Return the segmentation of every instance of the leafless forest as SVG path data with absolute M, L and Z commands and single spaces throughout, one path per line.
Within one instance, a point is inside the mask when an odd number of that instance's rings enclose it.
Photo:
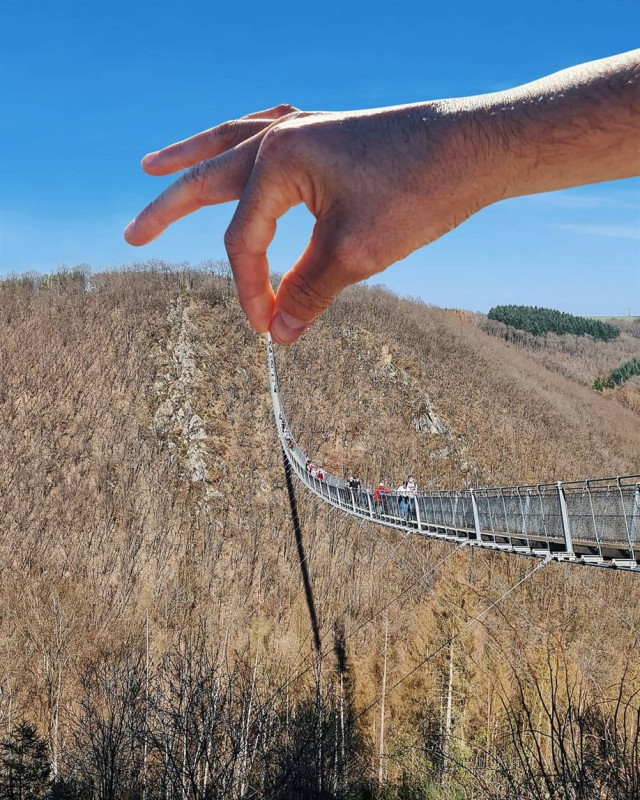
M 313 645 L 267 388 L 264 345 L 242 318 L 225 263 L 212 261 L 197 270 L 152 263 L 94 276 L 80 268 L 45 277 L 17 276 L 0 283 L 0 798 L 216 800 L 220 798 L 455 800 L 631 800 L 640 794 L 640 581 L 636 575 L 550 563 L 492 606 L 536 566 L 535 560 L 402 536 L 344 517 L 297 490 L 306 554 L 321 631 L 321 659 Z M 374 288 L 352 287 L 297 345 L 277 350 L 282 398 L 299 443 L 325 469 L 395 486 L 412 471 L 421 488 L 502 485 L 640 472 L 640 386 L 632 381 L 603 395 L 590 389 L 595 377 L 640 354 L 640 329 L 629 323 L 613 343 L 552 336 L 537 341 L 478 315 L 434 308 Z

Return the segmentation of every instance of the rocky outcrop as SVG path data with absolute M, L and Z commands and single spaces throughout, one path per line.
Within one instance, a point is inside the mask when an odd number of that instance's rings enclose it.
M 374 368 L 370 370 L 370 377 L 374 382 L 389 385 L 401 386 L 410 390 L 413 395 L 418 397 L 416 404 L 410 403 L 416 409 L 411 412 L 411 419 L 417 431 L 433 435 L 443 435 L 448 434 L 449 430 L 436 413 L 432 406 L 429 398 L 421 392 L 420 387 L 415 380 L 403 368 L 394 365 L 388 346 L 383 345 L 381 355 Z
M 183 476 L 193 482 L 207 482 L 207 470 L 204 445 L 206 438 L 206 433 L 203 420 L 192 408 L 194 387 L 200 378 L 200 372 L 197 366 L 197 353 L 190 335 L 191 327 L 188 304 L 181 296 L 171 306 L 167 315 L 169 326 L 169 336 L 164 347 L 156 353 L 160 366 L 153 387 L 160 401 L 153 418 L 153 427 L 157 435 L 166 440 L 168 449 L 180 459 L 184 469 Z
M 419 400 L 417 410 L 411 415 L 417 432 L 425 432 L 432 435 L 443 435 L 449 432 L 447 428 L 437 415 L 430 405 L 429 398 L 425 396 Z

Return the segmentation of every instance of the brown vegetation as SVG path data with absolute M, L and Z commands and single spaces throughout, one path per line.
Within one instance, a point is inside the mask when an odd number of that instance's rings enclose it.
M 523 349 L 547 368 L 586 386 L 592 386 L 598 377 L 607 375 L 622 363 L 640 357 L 640 318 L 628 322 L 612 321 L 620 331 L 620 335 L 615 339 L 607 342 L 595 341 L 589 337 L 568 334 L 560 336 L 549 332 L 543 337 L 533 335 L 496 321 L 487 319 L 484 315 L 475 315 L 475 323 L 485 332 L 502 339 L 517 349 Z M 635 382 L 606 393 L 608 397 L 637 413 L 640 408 L 640 388 Z
M 0 509 L 3 521 L 0 533 L 0 739 L 26 718 L 46 740 L 57 781 L 74 797 L 375 797 L 379 773 L 390 797 L 633 797 L 638 787 L 639 594 L 638 576 L 549 564 L 473 624 L 469 623 L 534 568 L 535 561 L 409 538 L 348 519 L 298 490 L 308 562 L 318 612 L 325 658 L 315 661 L 268 394 L 263 342 L 248 329 L 220 264 L 199 272 L 154 268 L 92 276 L 77 271 L 44 280 L 8 279 L 0 287 Z M 639 416 L 528 352 L 482 331 L 475 320 L 398 298 L 380 289 L 354 287 L 293 347 L 277 351 L 283 401 L 300 444 L 323 466 L 339 474 L 352 469 L 371 482 L 382 477 L 393 486 L 412 471 L 421 487 L 528 483 L 638 471 Z M 384 742 L 380 735 L 382 676 L 386 675 Z

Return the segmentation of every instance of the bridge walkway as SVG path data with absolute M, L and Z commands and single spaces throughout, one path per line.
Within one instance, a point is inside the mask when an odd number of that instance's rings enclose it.
M 409 534 L 413 534 L 488 549 L 591 566 L 606 567 L 640 572 L 640 474 L 534 485 L 452 490 L 416 493 L 408 519 L 403 518 L 396 493 L 392 492 L 381 504 L 374 501 L 373 488 L 364 486 L 358 491 L 351 490 L 341 478 L 328 474 L 322 480 L 312 476 L 306 468 L 307 456 L 299 447 L 287 421 L 280 399 L 273 342 L 267 334 L 267 357 L 271 396 L 278 435 L 289 466 L 306 488 L 327 503 L 349 515 Z

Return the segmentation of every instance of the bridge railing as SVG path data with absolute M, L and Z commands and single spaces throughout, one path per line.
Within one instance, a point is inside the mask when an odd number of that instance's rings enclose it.
M 382 502 L 375 502 L 373 487 L 363 486 L 358 492 L 350 489 L 344 480 L 324 472 L 323 480 L 312 476 L 307 468 L 307 457 L 297 444 L 289 427 L 280 400 L 272 341 L 267 338 L 267 349 L 272 401 L 280 440 L 290 466 L 309 489 L 329 503 L 351 514 L 403 530 L 461 541 L 484 547 L 537 555 L 546 555 L 598 565 L 606 565 L 640 571 L 640 475 L 522 486 L 418 492 L 405 508 L 396 492 L 391 492 Z

